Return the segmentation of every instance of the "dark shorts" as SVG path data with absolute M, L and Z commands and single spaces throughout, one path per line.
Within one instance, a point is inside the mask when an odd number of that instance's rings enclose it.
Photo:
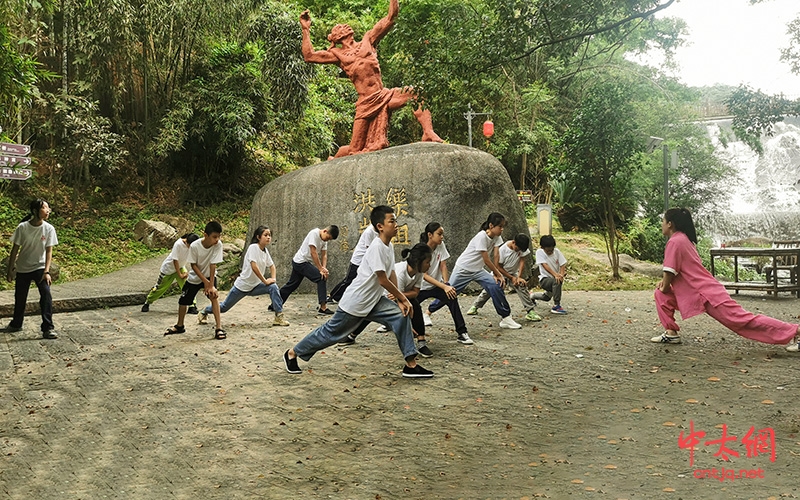
M 198 292 L 204 289 L 204 286 L 202 282 L 199 284 L 193 284 L 187 281 L 182 288 L 182 292 L 179 298 L 178 305 L 189 306 L 193 305 L 196 296 Z M 217 288 L 217 280 L 215 275 L 214 282 L 214 287 Z

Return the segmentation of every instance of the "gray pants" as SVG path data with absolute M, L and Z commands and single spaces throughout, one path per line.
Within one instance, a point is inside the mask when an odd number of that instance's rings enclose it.
M 552 298 L 555 306 L 560 305 L 562 293 L 562 283 L 557 282 L 554 278 L 546 277 L 540 278 L 539 283 L 540 287 L 546 291 L 543 293 L 537 293 L 533 294 L 533 298 L 537 300 L 548 301 Z
M 529 291 L 526 285 L 513 285 L 514 288 L 522 303 L 524 310 L 528 312 L 534 309 L 534 304 L 529 295 Z M 478 309 L 483 307 L 490 298 L 490 294 L 484 289 L 476 299 L 472 305 Z

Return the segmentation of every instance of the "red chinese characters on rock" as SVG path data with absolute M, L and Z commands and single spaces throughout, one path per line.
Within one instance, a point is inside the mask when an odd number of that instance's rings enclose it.
M 749 430 L 740 440 L 746 447 L 748 459 L 769 453 L 771 463 L 776 461 L 775 442 L 775 434 L 773 428 L 766 428 L 756 431 L 753 425 Z M 722 436 L 718 439 L 704 441 L 703 446 L 719 446 L 714 456 L 730 462 L 732 456 L 739 457 L 740 453 L 727 445 L 738 441 L 738 437 L 734 435 L 729 435 L 727 424 L 722 424 Z M 694 466 L 694 454 L 696 447 L 707 434 L 701 430 L 695 430 L 693 421 L 690 421 L 689 433 L 685 435 L 682 430 L 678 438 L 678 445 L 680 449 L 690 449 L 690 466 Z

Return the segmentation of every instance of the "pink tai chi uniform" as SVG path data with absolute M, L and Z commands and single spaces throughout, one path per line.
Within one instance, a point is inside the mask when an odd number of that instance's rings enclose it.
M 680 331 L 674 317 L 675 309 L 679 310 L 684 320 L 705 312 L 723 325 L 739 335 L 759 342 L 771 344 L 788 344 L 797 333 L 798 325 L 784 322 L 761 314 L 755 315 L 747 311 L 732 299 L 722 284 L 717 281 L 703 265 L 695 247 L 683 232 L 674 232 L 666 245 L 663 266 L 663 271 L 674 275 L 671 285 L 672 291 L 665 294 L 656 288 L 655 298 L 659 320 L 666 330 Z

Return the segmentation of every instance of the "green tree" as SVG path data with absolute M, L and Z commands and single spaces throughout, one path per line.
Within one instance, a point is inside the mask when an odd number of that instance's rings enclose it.
M 601 81 L 592 86 L 582 100 L 561 142 L 563 152 L 558 168 L 573 185 L 578 185 L 585 198 L 584 203 L 593 207 L 603 227 L 607 253 L 611 264 L 614 278 L 619 278 L 619 247 L 618 220 L 627 218 L 631 211 L 634 177 L 641 167 L 641 155 L 644 145 L 637 124 L 635 107 L 630 99 L 630 89 L 615 81 Z

